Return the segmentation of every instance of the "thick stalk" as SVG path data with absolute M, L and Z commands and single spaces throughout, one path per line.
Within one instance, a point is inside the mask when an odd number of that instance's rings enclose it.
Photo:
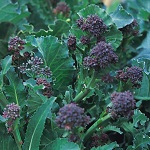
M 75 97 L 73 101 L 77 102 L 81 100 L 90 92 L 90 88 L 95 82 L 95 72 L 93 69 L 93 73 L 90 81 L 86 88 L 82 91 Z
M 96 129 L 98 127 L 101 125 L 103 125 L 101 124 L 105 122 L 103 121 L 107 121 L 111 118 L 110 114 L 107 114 L 107 115 L 103 117 L 98 119 L 86 132 L 83 138 L 83 141 L 86 142 L 91 135 Z
M 150 100 L 150 97 L 144 97 L 138 96 L 134 96 L 135 99 L 140 100 Z

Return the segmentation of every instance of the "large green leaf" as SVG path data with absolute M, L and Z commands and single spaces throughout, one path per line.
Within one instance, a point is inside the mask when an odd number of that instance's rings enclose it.
M 123 8 L 121 5 L 119 5 L 116 11 L 111 14 L 112 19 L 115 24 L 116 24 L 118 28 L 122 28 L 131 23 L 132 23 L 133 19 L 133 17 L 124 9 Z
M 12 67 L 7 73 L 6 75 L 9 81 L 9 85 L 4 86 L 7 98 L 8 98 L 8 102 L 12 103 L 13 102 L 19 105 L 19 106 L 23 106 L 25 103 L 26 97 L 26 93 L 24 88 L 25 88 L 21 79 L 19 79 L 16 73 Z
M 100 146 L 96 148 L 92 148 L 91 150 L 112 150 L 117 147 L 118 147 L 118 144 L 116 142 L 112 142 L 114 143 L 111 143 L 107 145 L 108 144 L 101 146 Z
M 57 20 L 53 23 L 55 24 L 50 24 L 49 27 L 52 31 L 50 34 L 59 38 L 64 34 L 68 34 L 69 33 L 70 25 L 66 22 L 62 20 Z
M 10 55 L 6 56 L 2 61 L 2 73 L 3 75 L 6 74 L 9 69 L 10 69 L 12 61 L 12 56 L 8 56 Z
M 16 144 L 14 140 L 13 140 L 11 136 L 7 135 L 5 135 L 1 134 L 0 137 L 0 150 L 17 150 L 18 149 Z
M 51 144 L 47 146 L 42 150 L 80 150 L 79 146 L 75 143 L 67 141 L 69 140 L 67 139 L 57 139 L 51 143 Z
M 1 0 L 0 5 L 0 22 L 6 22 L 17 23 L 21 20 L 28 16 L 29 16 L 29 12 L 25 11 L 27 12 L 22 12 L 22 10 L 20 10 L 19 5 L 17 3 L 13 4 L 10 0 Z
M 98 15 L 104 22 L 108 27 L 109 25 L 113 24 L 111 17 L 106 13 L 104 9 L 101 9 L 99 6 L 92 4 L 83 9 L 78 12 L 77 14 L 81 17 L 85 18 L 89 15 Z
M 52 72 L 53 76 L 54 79 L 55 77 L 54 89 L 60 90 L 61 91 L 65 91 L 65 90 L 67 87 L 72 81 L 72 76 L 74 71 L 73 63 L 75 62 L 71 59 L 73 58 L 69 58 L 68 51 L 67 47 L 59 42 L 57 38 L 52 36 L 42 37 L 34 38 L 36 37 L 31 36 L 27 38 L 31 43 L 33 46 L 37 47 L 39 51 L 42 55 L 44 59 L 45 63 L 45 65 L 49 66 Z
M 45 122 L 48 114 L 50 113 L 53 103 L 56 99 L 55 97 L 51 97 L 51 98 L 46 101 L 48 102 L 46 102 L 42 105 L 41 105 L 37 111 L 33 116 L 29 122 L 27 129 L 27 130 L 24 143 L 23 148 L 26 150 L 39 150 L 40 140 L 44 127 Z

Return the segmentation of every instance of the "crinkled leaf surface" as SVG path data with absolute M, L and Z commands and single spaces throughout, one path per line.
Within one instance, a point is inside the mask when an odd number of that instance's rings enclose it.
M 100 146 L 96 148 L 92 148 L 91 150 L 112 150 L 117 147 L 118 147 L 118 144 L 115 142 L 108 144 L 101 146 Z
M 43 149 L 44 150 L 80 150 L 79 146 L 75 143 L 71 142 L 68 142 L 68 139 L 57 139 Z
M 6 92 L 6 96 L 7 96 L 9 102 L 15 102 L 13 103 L 20 105 L 18 106 L 23 106 L 25 102 L 26 98 L 26 93 L 24 89 L 25 88 L 21 79 L 19 79 L 16 73 L 12 67 L 7 73 L 6 75 L 9 81 L 9 85 L 7 85 L 4 87 Z
M 116 11 L 111 14 L 112 19 L 114 23 L 115 23 L 118 28 L 122 28 L 129 24 L 133 21 L 133 17 L 124 9 L 123 8 L 121 5 L 119 5 Z
M 72 76 L 74 71 L 73 63 L 74 63 L 73 59 L 69 57 L 68 52 L 68 48 L 64 45 L 60 43 L 56 37 L 50 36 L 44 37 L 40 37 L 36 38 L 32 36 L 28 37 L 28 40 L 31 41 L 32 45 L 38 48 L 39 51 L 42 55 L 44 59 L 45 63 L 45 65 L 49 66 L 52 72 L 53 76 L 54 79 L 55 77 L 54 89 L 60 90 L 61 91 L 65 91 L 66 87 L 72 82 Z
M 18 149 L 16 144 L 14 140 L 13 141 L 12 137 L 7 134 L 8 135 L 5 135 L 1 134 L 0 137 L 0 150 L 17 150 Z
M 0 22 L 6 22 L 17 23 L 24 18 L 28 16 L 29 16 L 29 12 L 25 11 L 27 12 L 22 12 L 21 8 L 18 7 L 20 6 L 16 3 L 14 4 L 9 0 L 1 0 L 0 3 Z
M 50 24 L 49 27 L 52 31 L 50 34 L 59 38 L 63 35 L 61 34 L 68 34 L 69 33 L 70 25 L 66 22 L 62 20 L 59 19 L 55 21 L 54 24 Z
M 44 126 L 47 116 L 51 110 L 53 103 L 56 99 L 56 97 L 52 97 L 48 99 L 47 102 L 46 101 L 43 105 L 42 104 L 32 117 L 30 121 L 29 122 L 26 133 L 25 138 L 24 144 L 23 147 L 25 150 L 39 150 L 40 140 L 44 127 Z

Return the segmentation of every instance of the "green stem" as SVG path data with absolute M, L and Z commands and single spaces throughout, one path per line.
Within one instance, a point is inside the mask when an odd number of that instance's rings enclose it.
M 83 138 L 84 142 L 86 142 L 90 136 L 96 129 L 98 127 L 103 123 L 105 122 L 103 121 L 107 121 L 111 118 L 110 114 L 107 114 L 107 115 L 103 117 L 98 119 L 86 132 Z
M 22 141 L 19 130 L 18 125 L 18 120 L 16 120 L 15 125 L 13 132 L 13 136 L 14 136 L 18 149 L 18 150 L 22 150 L 21 145 L 22 145 Z
M 83 50 L 78 46 L 75 47 L 82 53 L 80 54 L 83 54 Z
M 93 70 L 93 73 L 90 81 L 86 88 L 82 91 L 75 97 L 73 101 L 77 102 L 81 100 L 90 92 L 90 88 L 95 82 L 95 70 Z

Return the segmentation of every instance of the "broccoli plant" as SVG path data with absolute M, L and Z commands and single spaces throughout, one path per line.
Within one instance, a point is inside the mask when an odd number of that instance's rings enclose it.
M 150 111 L 150 69 L 149 42 L 150 36 L 149 29 L 150 17 L 149 0 L 142 1 L 138 0 L 117 1 L 106 7 L 104 1 L 94 0 L 79 0 L 73 1 L 47 0 L 43 1 L 15 0 L 7 1 L 3 0 L 0 4 L 0 29 L 1 33 L 0 38 L 0 103 L 0 150 L 64 150 L 99 150 L 103 149 L 112 150 L 133 150 L 150 149 L 150 124 L 149 119 Z

